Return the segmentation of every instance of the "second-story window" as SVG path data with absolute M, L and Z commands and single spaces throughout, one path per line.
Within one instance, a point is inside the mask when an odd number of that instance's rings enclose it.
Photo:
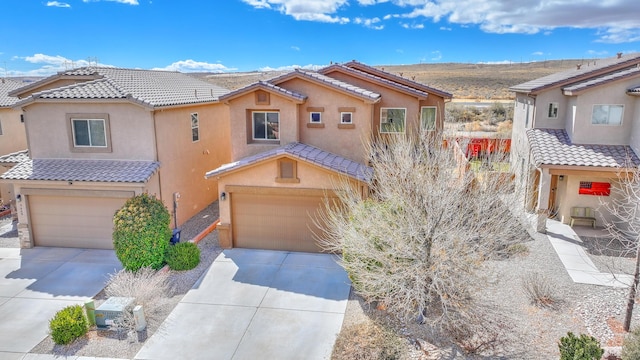
M 591 123 L 595 125 L 621 125 L 623 117 L 624 105 L 594 105 L 593 108 Z
M 548 108 L 548 118 L 557 118 L 558 116 L 558 103 L 556 102 L 550 102 Z
M 258 111 L 252 113 L 253 133 L 253 140 L 275 140 L 279 139 L 279 112 L 256 112 Z
M 105 125 L 105 119 L 72 119 L 73 135 L 74 147 L 90 147 L 107 148 L 107 143 Z
M 321 123 L 322 117 L 322 113 L 320 112 L 311 112 L 310 115 L 310 122 L 313 123 Z
M 192 138 L 192 142 L 196 142 L 199 141 L 199 122 L 198 113 L 192 113 L 191 116 L 191 122 Z
M 352 112 L 341 112 L 341 116 L 340 114 L 341 120 L 341 124 L 352 124 L 353 120 L 352 119 Z

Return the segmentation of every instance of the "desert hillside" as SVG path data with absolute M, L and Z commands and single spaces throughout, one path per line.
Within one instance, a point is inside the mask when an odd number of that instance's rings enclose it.
M 452 93 L 455 99 L 488 100 L 513 99 L 513 93 L 507 90 L 511 86 L 554 73 L 573 68 L 584 60 L 550 60 L 540 62 L 501 64 L 482 64 L 448 63 L 404 65 L 385 65 L 375 66 L 387 71 L 425 84 Z M 225 73 L 221 74 L 201 73 L 197 75 L 225 88 L 233 90 L 260 80 L 266 80 L 282 74 L 285 72 L 245 72 L 243 73 Z

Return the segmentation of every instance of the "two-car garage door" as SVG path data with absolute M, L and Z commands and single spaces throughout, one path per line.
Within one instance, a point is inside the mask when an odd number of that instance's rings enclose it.
M 234 247 L 310 252 L 317 252 L 321 251 L 313 234 L 322 234 L 316 225 L 318 218 L 318 211 L 323 205 L 323 196 L 318 195 L 302 196 L 298 194 L 265 194 L 233 193 L 231 197 L 231 201 Z
M 125 202 L 126 198 L 62 196 L 30 195 L 29 203 L 30 220 L 35 246 L 73 247 L 86 248 L 113 249 L 112 236 L 113 222 L 113 215 Z

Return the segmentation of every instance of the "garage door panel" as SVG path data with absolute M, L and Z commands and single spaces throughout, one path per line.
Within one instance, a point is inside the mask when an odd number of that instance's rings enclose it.
M 323 203 L 322 197 L 316 196 L 274 195 L 241 194 L 232 194 L 232 216 L 234 247 L 240 247 L 309 252 L 321 252 L 315 241 L 314 233 L 320 233 L 314 222 Z
M 34 241 L 36 246 L 74 247 L 108 249 L 113 249 L 112 236 L 112 221 L 114 213 L 123 205 L 126 199 L 122 198 L 103 198 L 31 195 L 29 199 L 30 220 L 33 232 Z

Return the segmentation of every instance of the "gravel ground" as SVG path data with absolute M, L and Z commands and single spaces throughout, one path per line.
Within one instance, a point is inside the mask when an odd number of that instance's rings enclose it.
M 477 355 L 470 355 L 453 346 L 441 344 L 429 352 L 416 349 L 416 342 L 432 341 L 424 328 L 415 324 L 401 324 L 390 320 L 389 314 L 375 309 L 356 294 L 351 294 L 342 328 L 374 319 L 382 321 L 396 328 L 396 332 L 403 335 L 407 341 L 408 358 L 413 359 L 551 359 L 559 357 L 557 342 L 570 331 L 576 334 L 587 333 L 599 339 L 603 347 L 620 346 L 621 342 L 620 329 L 625 310 L 627 290 L 573 283 L 545 235 L 531 232 L 531 240 L 524 243 L 529 251 L 506 259 L 485 262 L 486 280 L 478 290 L 476 298 L 483 300 L 479 303 L 486 312 L 485 318 L 496 320 L 500 330 L 498 341 Z M 554 302 L 549 307 L 540 307 L 533 304 L 522 286 L 522 280 L 530 273 L 536 273 L 546 279 L 548 284 L 552 285 Z M 640 307 L 633 318 L 632 327 L 640 325 Z M 606 263 L 613 261 L 610 256 L 598 255 L 596 260 Z
M 168 280 L 172 289 L 172 294 L 162 304 L 157 313 L 155 321 L 148 321 L 148 326 L 145 332 L 133 334 L 118 333 L 113 331 L 99 331 L 93 328 L 89 331 L 88 335 L 67 346 L 56 345 L 49 336 L 31 350 L 31 353 L 40 354 L 53 354 L 57 356 L 74 356 L 105 357 L 129 359 L 133 358 L 143 345 L 145 340 L 152 335 L 183 297 L 209 267 L 222 250 L 219 246 L 217 229 L 199 241 L 198 246 L 201 251 L 201 262 L 196 268 L 186 271 L 169 271 Z M 215 202 L 182 225 L 182 241 L 192 238 L 203 230 L 218 218 L 218 204 Z M 106 300 L 103 291 L 94 298 L 96 307 Z

